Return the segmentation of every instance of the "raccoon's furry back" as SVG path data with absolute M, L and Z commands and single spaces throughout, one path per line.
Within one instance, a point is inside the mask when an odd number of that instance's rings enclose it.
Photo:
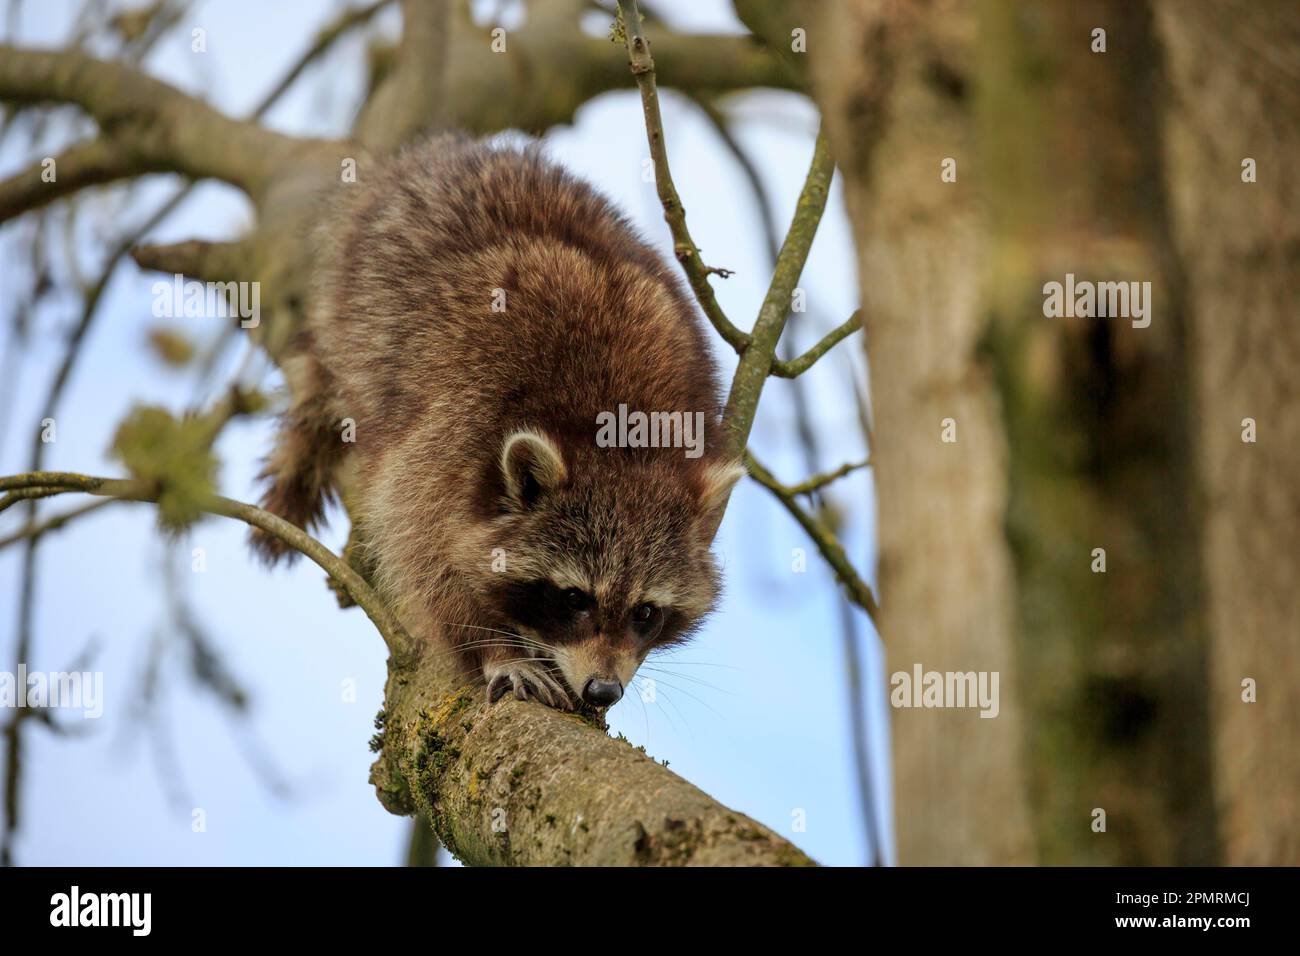
M 599 194 L 552 163 L 536 148 L 484 143 L 457 135 L 442 135 L 404 151 L 355 185 L 339 187 L 346 200 L 326 217 L 324 246 L 307 328 L 286 368 L 293 400 L 277 449 L 268 461 L 266 507 L 301 525 L 316 520 L 347 466 L 350 513 L 374 548 L 382 586 L 400 602 L 436 597 L 468 542 L 462 528 L 492 513 L 503 490 L 498 465 L 502 439 L 517 428 L 540 427 L 556 440 L 580 448 L 592 446 L 598 414 L 623 404 L 642 410 L 704 410 L 714 425 L 720 411 L 718 380 L 707 335 L 673 271 Z M 345 422 L 354 423 L 355 442 L 343 441 Z M 706 428 L 707 456 L 717 429 Z

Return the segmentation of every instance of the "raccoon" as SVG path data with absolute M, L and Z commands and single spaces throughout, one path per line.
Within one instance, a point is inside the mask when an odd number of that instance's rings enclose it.
M 720 577 L 709 543 L 731 488 L 744 472 L 722 439 L 719 378 L 703 323 L 673 271 L 601 194 L 547 159 L 540 147 L 443 134 L 399 154 L 365 182 L 328 219 L 307 324 L 285 364 L 292 401 L 265 469 L 265 507 L 304 528 L 320 521 L 326 501 L 342 493 L 380 592 L 419 642 L 453 651 L 469 676 L 482 676 L 490 703 L 508 694 L 563 709 L 617 703 L 649 652 L 684 642 L 718 598 Z M 599 420 L 621 405 L 646 412 L 704 413 L 704 441 L 693 457 L 674 447 L 605 447 L 597 438 Z M 276 539 L 258 536 L 253 543 L 271 561 L 286 556 Z

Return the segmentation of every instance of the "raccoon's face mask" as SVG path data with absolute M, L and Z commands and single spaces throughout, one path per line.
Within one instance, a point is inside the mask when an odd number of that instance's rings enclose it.
M 547 660 L 563 677 L 572 695 L 595 707 L 607 707 L 621 699 L 642 662 L 654 650 L 684 641 L 712 606 L 719 591 L 719 575 L 708 544 L 718 513 L 743 469 L 732 463 L 627 461 L 618 458 L 619 449 L 566 455 L 557 443 L 537 430 L 513 432 L 503 444 L 501 463 L 504 491 L 506 552 L 517 557 L 494 582 L 492 600 L 510 626 L 532 641 L 531 656 Z

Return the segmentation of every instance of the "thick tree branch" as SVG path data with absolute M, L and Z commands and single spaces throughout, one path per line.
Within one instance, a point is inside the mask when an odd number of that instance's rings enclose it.
M 214 178 L 228 182 L 257 197 L 270 179 L 282 170 L 284 165 L 304 141 L 225 116 L 202 101 L 123 64 L 96 59 L 76 51 L 22 49 L 0 43 L 0 100 L 18 105 L 54 102 L 76 103 L 98 122 L 104 133 L 119 143 L 128 143 L 142 168 L 174 170 L 195 179 Z
M 493 53 L 490 37 L 466 17 L 452 16 L 443 109 L 449 124 L 483 134 L 513 127 L 538 134 L 555 125 L 571 123 L 582 104 L 606 92 L 627 89 L 629 77 L 627 61 L 607 40 L 584 33 L 578 25 L 586 4 L 551 0 L 531 5 L 525 26 L 505 36 L 506 50 Z M 709 97 L 752 87 L 795 88 L 787 69 L 750 37 L 721 34 L 684 34 L 651 24 L 644 30 L 658 52 L 658 64 L 665 86 Z M 394 67 L 395 47 L 372 50 L 372 68 L 383 77 Z
M 746 446 L 763 386 L 772 371 L 779 342 L 791 309 L 792 295 L 800 277 L 824 210 L 834 169 L 834 163 L 825 134 L 818 133 L 811 166 L 799 198 L 791 225 L 783 242 L 771 282 L 754 327 L 749 348 L 741 355 L 728 397 L 724 421 L 730 430 L 734 448 L 738 451 Z
M 396 65 L 380 87 L 368 100 L 357 121 L 355 133 L 358 140 L 377 150 L 388 150 L 414 139 L 423 131 L 437 125 L 441 121 L 448 44 L 449 12 L 446 0 L 403 0 L 403 31 L 396 55 Z
M 0 223 L 86 188 L 161 170 L 164 166 L 151 166 L 145 157 L 138 156 L 131 148 L 111 139 L 99 138 L 74 145 L 51 159 L 54 163 L 48 167 L 44 159 L 0 182 Z
M 132 259 L 143 269 L 188 276 L 211 281 L 224 281 L 247 273 L 252 265 L 250 251 L 242 242 L 216 242 L 201 240 L 187 240 L 178 243 L 157 245 L 144 243 L 131 248 Z
M 449 850 L 468 865 L 696 866 L 808 866 L 813 861 L 788 842 L 756 822 L 720 804 L 625 741 L 611 738 L 579 717 L 511 698 L 487 706 L 481 687 L 460 687 L 449 662 L 431 655 L 413 671 L 392 670 L 382 733 L 382 753 L 371 774 L 384 805 L 398 813 L 424 812 Z

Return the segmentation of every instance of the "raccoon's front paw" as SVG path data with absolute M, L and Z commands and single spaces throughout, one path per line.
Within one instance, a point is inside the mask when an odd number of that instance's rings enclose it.
M 572 711 L 573 704 L 568 694 L 560 683 L 544 665 L 528 661 L 514 661 L 501 664 L 490 663 L 484 666 L 484 675 L 487 682 L 487 698 L 489 704 L 494 703 L 511 690 L 518 700 L 527 700 L 530 696 L 548 706 L 565 711 Z

